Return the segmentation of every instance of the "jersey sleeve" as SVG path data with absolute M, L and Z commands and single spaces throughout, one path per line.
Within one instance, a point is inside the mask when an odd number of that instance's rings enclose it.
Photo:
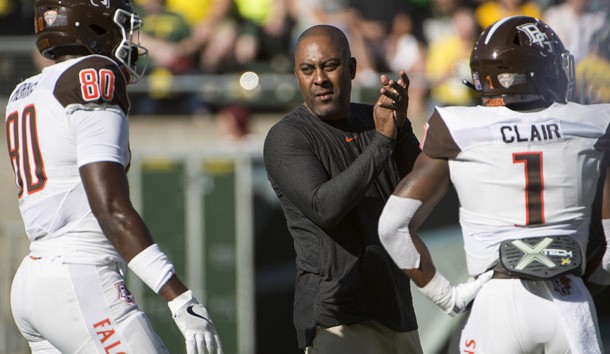
M 126 115 L 129 110 L 129 102 L 127 94 L 127 86 L 125 78 L 123 74 L 115 63 L 109 59 L 101 56 L 88 56 L 67 69 L 58 79 L 53 91 L 55 97 L 64 107 L 73 106 L 118 106 Z
M 70 125 L 76 140 L 77 162 L 78 166 L 80 167 L 89 163 L 105 161 L 121 163 L 124 166 L 128 166 L 130 161 L 130 155 L 128 139 L 128 125 L 126 117 L 122 111 L 118 109 L 81 109 L 73 112 L 70 116 Z
M 435 158 L 455 158 L 461 151 L 461 150 L 451 135 L 449 129 L 442 118 L 438 110 L 435 110 L 432 116 L 426 124 L 424 136 L 422 143 L 422 150 L 429 156 Z

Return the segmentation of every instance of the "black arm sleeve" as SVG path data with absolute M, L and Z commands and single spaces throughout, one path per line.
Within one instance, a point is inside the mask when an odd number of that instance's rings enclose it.
M 284 124 L 273 127 L 266 138 L 264 149 L 264 159 L 269 178 L 280 198 L 285 197 L 297 208 L 317 225 L 323 228 L 329 228 L 335 226 L 363 197 L 367 189 L 376 178 L 387 162 L 388 158 L 392 155 L 396 141 L 376 132 L 369 143 L 359 156 L 344 170 L 334 176 L 330 176 L 328 170 L 315 154 L 313 143 L 296 127 Z M 328 159 L 342 160 L 346 156 L 332 156 Z M 336 162 L 326 161 L 331 164 Z

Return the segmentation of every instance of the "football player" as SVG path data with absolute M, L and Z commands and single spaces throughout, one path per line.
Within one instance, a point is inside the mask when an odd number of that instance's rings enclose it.
M 425 295 L 451 315 L 465 310 L 470 299 L 474 300 L 460 340 L 460 353 L 602 353 L 602 347 L 594 304 L 583 280 L 592 209 L 598 178 L 606 172 L 600 169 L 602 156 L 609 148 L 610 104 L 582 105 L 570 102 L 574 71 L 572 57 L 551 28 L 534 17 L 516 16 L 500 20 L 484 30 L 473 49 L 470 63 L 473 82 L 469 84 L 481 95 L 482 105 L 473 107 L 437 107 L 427 124 L 423 148 L 412 172 L 402 180 L 386 204 L 379 223 L 380 238 L 393 259 Z M 460 220 L 469 275 L 478 279 L 469 284 L 472 296 L 464 297 L 436 270 L 426 247 L 417 234 L 417 228 L 451 186 L 456 189 L 460 204 Z M 610 285 L 610 248 L 606 248 L 602 263 L 592 265 L 588 282 Z M 610 235 L 610 195 L 604 195 L 601 215 L 606 242 Z M 491 271 L 493 275 L 490 280 L 479 280 Z M 606 178 L 605 193 L 610 183 Z
M 174 320 L 185 337 L 187 353 L 222 353 L 221 343 L 207 311 L 175 273 L 173 265 L 152 238 L 148 229 L 130 202 L 126 172 L 130 162 L 127 118 L 129 103 L 126 86 L 138 80 L 140 73 L 135 70 L 135 64 L 147 51 L 139 44 L 138 33 L 142 24 L 128 0 L 36 0 L 34 4 L 36 44 L 40 54 L 56 62 L 17 86 L 8 100 L 5 120 L 8 148 L 18 190 L 19 206 L 30 243 L 29 255 L 24 258 L 14 278 L 11 291 L 11 307 L 17 326 L 28 342 L 33 353 L 168 353 L 166 348 L 126 287 L 124 275 L 126 265 L 147 285 L 167 301 Z

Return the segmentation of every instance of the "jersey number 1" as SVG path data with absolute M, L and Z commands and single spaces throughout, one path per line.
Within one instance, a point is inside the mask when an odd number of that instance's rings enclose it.
M 19 189 L 19 198 L 23 195 L 24 190 L 31 194 L 44 188 L 47 178 L 45 172 L 37 134 L 36 117 L 36 111 L 34 105 L 29 105 L 24 108 L 21 118 L 17 112 L 10 113 L 6 121 L 6 131 L 9 156 L 16 178 L 16 183 Z
M 523 152 L 521 153 L 513 153 L 513 163 L 524 163 L 525 183 L 525 193 L 526 215 L 526 225 L 537 224 L 544 224 L 544 195 L 543 197 L 544 184 L 542 166 L 542 152 Z

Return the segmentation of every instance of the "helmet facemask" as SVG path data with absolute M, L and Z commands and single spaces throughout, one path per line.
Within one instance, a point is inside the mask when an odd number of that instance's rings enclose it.
M 572 100 L 575 86 L 575 70 L 574 57 L 566 50 L 559 55 L 556 67 L 557 72 L 556 77 L 549 80 L 544 81 L 544 85 L 540 85 L 534 76 L 535 72 L 529 72 L 530 76 L 529 79 L 538 92 L 543 101 L 548 105 L 554 102 L 562 103 L 566 103 Z
M 575 64 L 573 55 L 566 51 L 561 54 L 561 67 L 566 77 L 566 86 L 565 101 L 568 102 L 573 100 L 574 91 L 575 87 Z
M 141 77 L 145 70 L 148 56 L 148 50 L 140 44 L 140 30 L 142 26 L 142 21 L 137 15 L 118 8 L 114 15 L 113 20 L 117 25 L 121 31 L 122 39 L 115 49 L 112 55 L 129 74 L 131 83 L 137 82 Z M 136 72 L 136 64 L 138 60 L 144 60 L 145 62 Z

